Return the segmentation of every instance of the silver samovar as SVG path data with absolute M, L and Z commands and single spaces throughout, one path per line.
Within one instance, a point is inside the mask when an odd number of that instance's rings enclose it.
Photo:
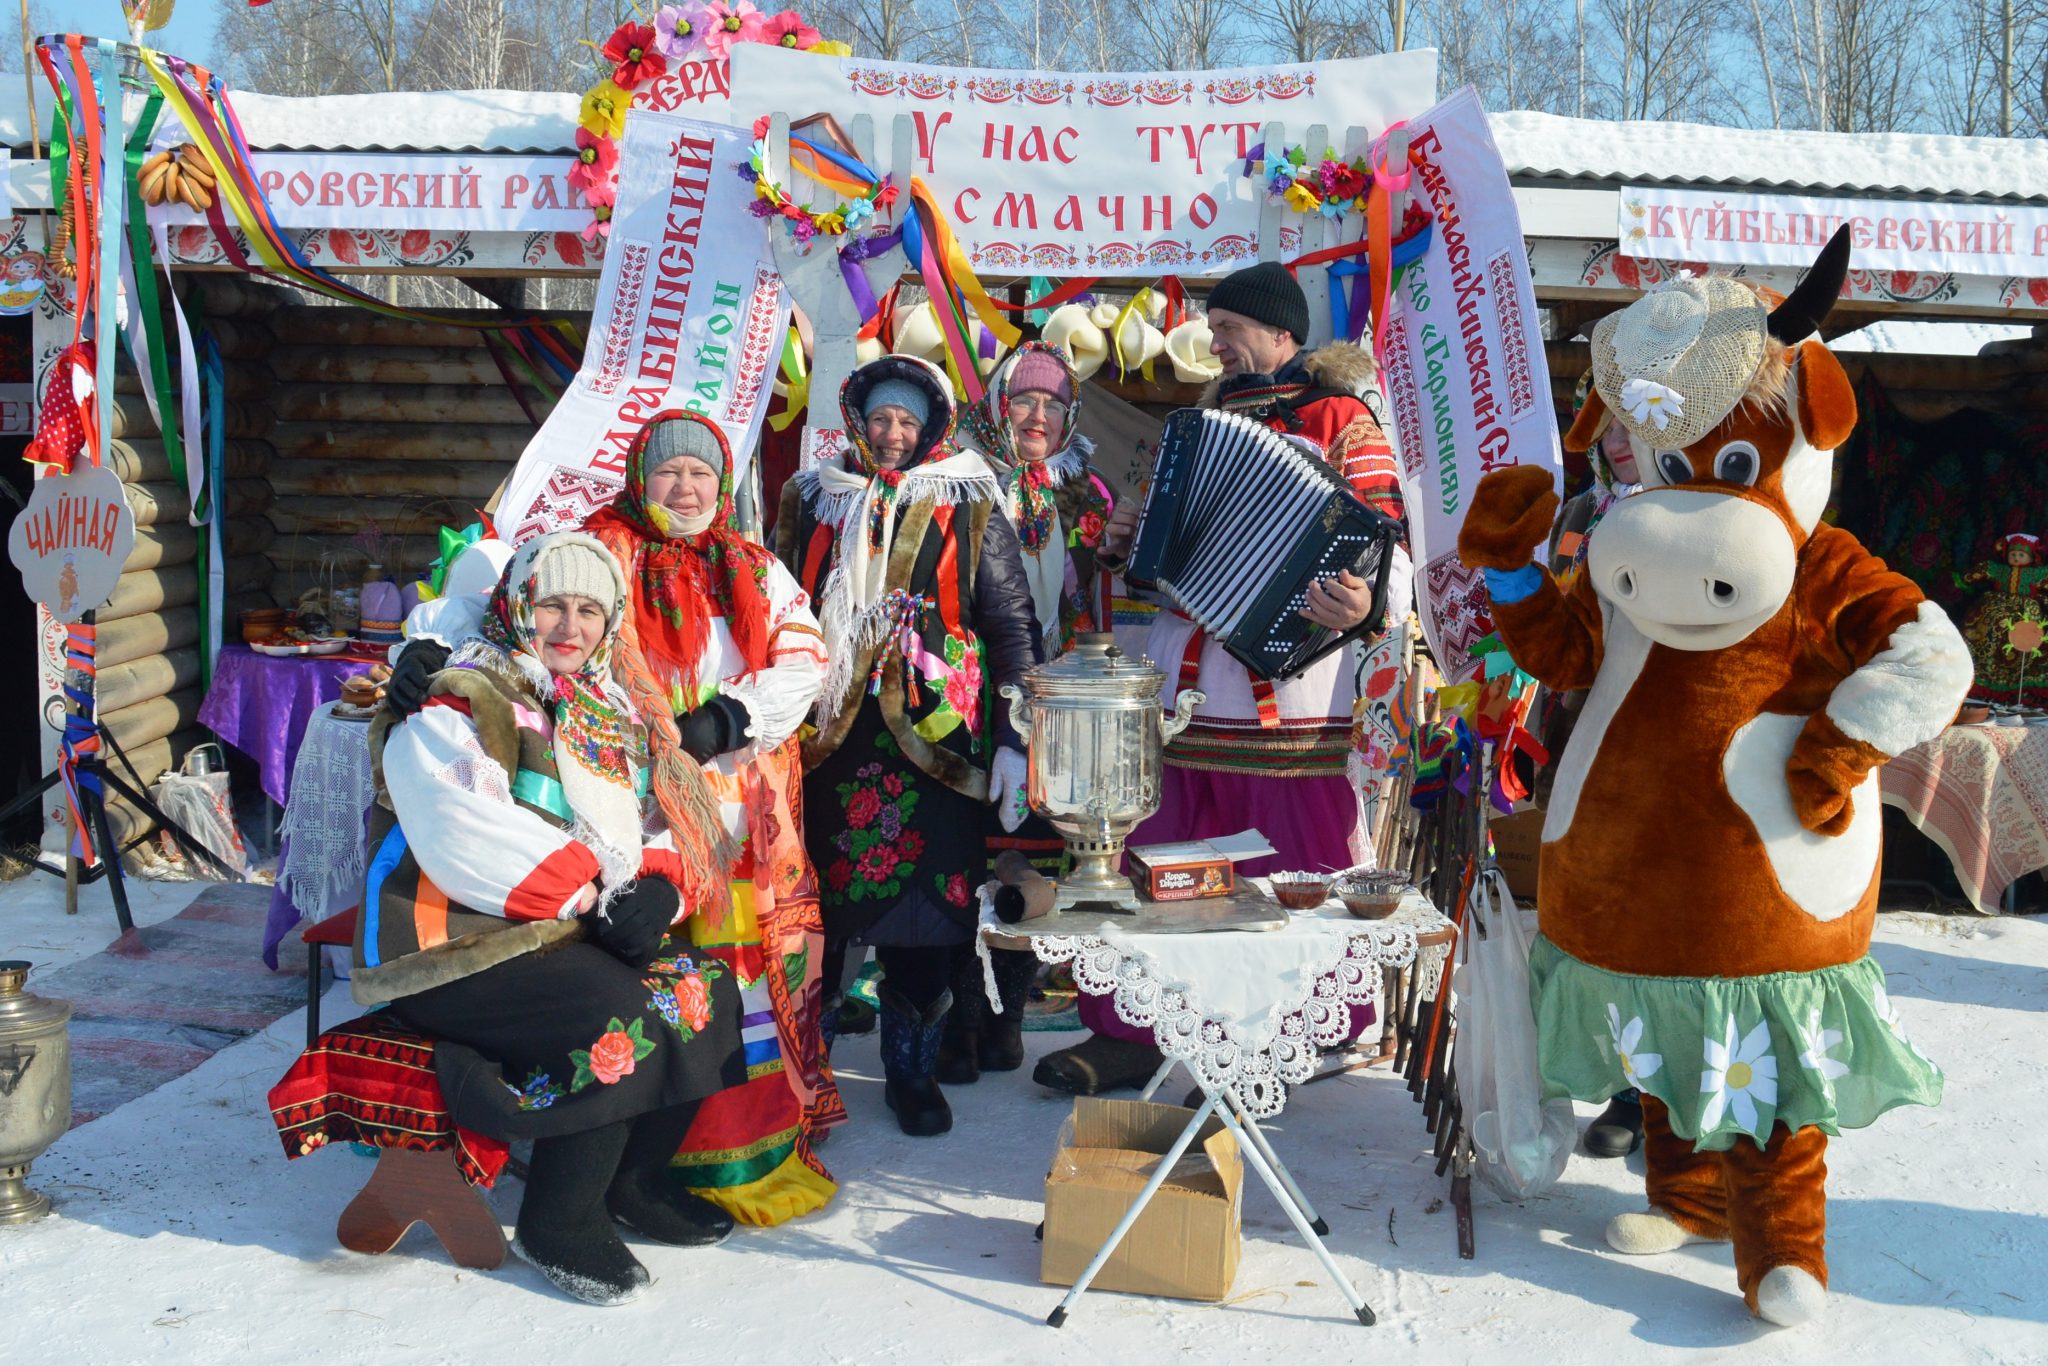
M 31 964 L 21 961 L 0 961 L 0 1225 L 25 1224 L 41 1218 L 49 1209 L 49 1199 L 30 1190 L 24 1182 L 31 1163 L 68 1130 L 71 1117 L 71 1074 L 67 1023 L 73 1011 L 69 1003 L 35 996 L 22 989 Z
M 1159 697 L 1165 675 L 1148 658 L 1123 654 L 1109 632 L 1081 633 L 1068 653 L 1025 674 L 1023 689 L 1005 684 L 999 691 L 1010 701 L 1012 723 L 1029 748 L 1028 798 L 1030 807 L 1063 835 L 1072 866 L 1058 884 L 1057 909 L 1079 904 L 1135 911 L 1139 901 L 1131 880 L 1118 870 L 1128 833 L 1159 808 L 1164 744 L 1186 727 L 1205 694 L 1184 688 L 1177 696 L 1173 716 L 1166 716 Z

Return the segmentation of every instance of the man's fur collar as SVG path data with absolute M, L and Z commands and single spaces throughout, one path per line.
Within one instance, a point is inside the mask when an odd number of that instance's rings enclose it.
M 1342 389 L 1362 399 L 1370 392 L 1377 392 L 1377 367 L 1369 350 L 1359 344 L 1348 342 L 1335 342 L 1298 357 L 1310 378 L 1310 387 Z M 1198 405 L 1210 409 L 1218 406 L 1219 378 L 1206 384 Z

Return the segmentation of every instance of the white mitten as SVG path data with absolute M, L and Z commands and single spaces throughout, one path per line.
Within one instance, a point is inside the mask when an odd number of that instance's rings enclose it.
M 997 811 L 999 821 L 1005 833 L 1014 833 L 1021 824 L 1028 810 L 1026 789 L 1028 772 L 1028 761 L 1023 753 L 1013 748 L 1004 747 L 999 749 L 992 764 L 990 776 L 990 798 Z

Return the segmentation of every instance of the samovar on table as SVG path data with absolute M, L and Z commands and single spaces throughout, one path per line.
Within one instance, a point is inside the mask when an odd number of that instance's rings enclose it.
M 1205 694 L 1182 689 L 1169 716 L 1159 697 L 1166 677 L 1148 658 L 1124 654 L 1109 632 L 1080 633 L 1072 650 L 1026 673 L 1022 688 L 1004 684 L 999 692 L 1010 701 L 1012 723 L 1029 748 L 1028 805 L 1063 836 L 1070 859 L 1069 872 L 1058 880 L 1057 909 L 1079 905 L 1135 912 L 1140 902 L 1131 880 L 1119 870 L 1128 833 L 1159 808 L 1164 744 L 1187 726 Z

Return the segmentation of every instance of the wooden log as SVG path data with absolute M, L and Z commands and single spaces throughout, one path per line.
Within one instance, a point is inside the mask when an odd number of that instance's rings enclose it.
M 173 477 L 168 453 L 160 438 L 114 439 L 108 443 L 107 463 L 126 483 L 169 482 Z M 246 439 L 226 441 L 223 452 L 224 471 L 230 479 L 261 476 L 270 463 L 271 450 L 267 442 Z M 194 453 L 187 451 L 188 462 Z
M 504 380 L 486 347 L 279 346 L 270 353 L 269 362 L 273 375 L 285 382 L 333 384 L 468 384 L 502 386 Z M 515 376 L 519 374 L 516 364 L 508 357 Z
M 360 574 L 365 561 L 361 548 L 348 535 L 310 533 L 280 537 L 266 553 L 274 565 L 296 584 L 296 573 L 315 574 L 331 563 L 341 575 Z M 438 536 L 421 536 L 392 537 L 390 557 L 382 562 L 398 579 L 401 571 L 418 574 L 439 555 Z
M 118 620 L 99 620 L 95 661 L 101 670 L 154 654 L 163 653 L 198 642 L 200 635 L 200 623 L 196 608 L 184 607 L 157 613 L 149 613 Z
M 452 460 L 438 462 L 412 461 L 349 460 L 321 456 L 278 461 L 269 474 L 270 482 L 278 497 L 313 495 L 337 500 L 369 496 L 446 500 L 479 507 L 512 468 L 509 462 Z
M 292 295 L 283 289 L 257 284 L 238 275 L 190 275 L 180 277 L 189 282 L 183 294 L 189 311 L 195 299 L 205 318 L 210 330 L 218 320 L 267 317 L 292 303 Z
M 171 693 L 146 699 L 116 710 L 100 712 L 100 722 L 127 751 L 152 741 L 166 738 L 179 730 L 195 724 L 202 698 L 200 688 L 189 686 Z
M 99 670 L 95 682 L 96 702 L 102 713 L 121 709 L 152 697 L 162 696 L 196 684 L 200 674 L 200 652 L 196 644 L 165 654 L 151 655 L 116 666 Z
M 372 519 L 382 533 L 403 536 L 434 536 L 442 526 L 475 521 L 472 509 L 488 496 L 488 491 L 476 499 L 349 497 L 321 494 L 280 496 L 269 510 L 270 519 L 280 535 L 323 534 L 347 536 L 361 532 Z
M 534 435 L 534 428 L 520 415 L 517 424 L 480 424 L 449 428 L 430 423 L 363 421 L 327 422 L 279 422 L 268 438 L 278 458 L 285 461 L 322 456 L 341 460 L 517 461 Z
M 124 573 L 161 568 L 189 563 L 196 558 L 199 539 L 197 530 L 186 523 L 173 523 L 137 528 L 134 548 L 122 567 Z
M 237 557 L 257 554 L 266 550 L 276 539 L 276 529 L 265 514 L 229 519 L 222 528 L 222 545 L 228 555 Z
M 186 520 L 190 510 L 189 493 L 183 485 L 164 483 L 124 484 L 124 493 L 139 528 Z M 267 481 L 260 479 L 229 479 L 224 509 L 230 519 L 262 515 L 272 503 L 275 495 Z
M 199 574 L 196 562 L 159 568 L 139 570 L 121 575 L 113 594 L 98 613 L 98 621 L 111 622 L 134 616 L 156 613 L 196 603 L 199 595 Z M 266 556 L 256 555 L 229 560 L 224 570 L 226 584 L 232 590 L 244 588 L 260 589 L 268 586 L 275 570 Z
M 113 417 L 109 435 L 118 438 L 157 438 L 161 433 L 141 393 L 121 393 L 118 386 L 113 399 Z M 275 423 L 275 417 L 268 405 L 231 400 L 224 405 L 225 435 L 231 439 L 265 437 Z
M 212 336 L 226 364 L 224 368 L 231 387 L 238 362 L 264 362 L 276 345 L 277 335 L 266 322 L 254 316 L 229 318 L 208 316 L 206 329 Z
M 438 385 L 342 386 L 284 385 L 272 396 L 271 405 L 280 421 L 370 421 L 389 420 L 454 426 L 472 423 L 512 424 L 524 421 L 524 412 L 503 384 L 489 387 L 478 385 Z M 527 397 L 536 414 L 544 416 L 552 402 L 531 388 Z
M 196 565 L 188 563 L 157 569 L 139 570 L 121 575 L 112 596 L 98 611 L 97 621 L 110 622 L 147 613 L 152 614 L 171 608 L 187 606 L 197 601 L 199 583 Z
M 318 306 L 295 306 L 280 310 L 267 321 L 277 336 L 302 343 L 360 346 L 429 346 L 482 347 L 480 330 L 441 323 L 388 318 L 362 309 Z M 442 316 L 479 320 L 502 320 L 504 315 L 496 310 L 451 311 Z M 568 319 L 581 332 L 588 328 L 588 313 L 566 313 L 552 316 Z
M 240 639 L 239 624 L 242 613 L 249 610 L 290 606 L 275 586 L 278 580 L 273 576 L 273 587 L 228 592 L 224 600 L 223 627 L 227 642 L 234 643 Z

